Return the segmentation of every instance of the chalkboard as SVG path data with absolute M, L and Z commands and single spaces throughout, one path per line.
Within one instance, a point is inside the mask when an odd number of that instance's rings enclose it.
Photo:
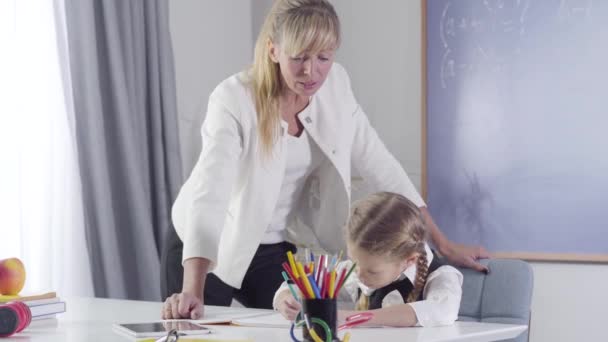
M 590 0 L 432 0 L 423 2 L 423 61 L 426 77 L 424 81 L 426 101 L 423 112 L 425 161 L 427 204 L 437 223 L 450 239 L 468 244 L 477 243 L 500 255 L 546 260 L 608 261 L 608 1 Z

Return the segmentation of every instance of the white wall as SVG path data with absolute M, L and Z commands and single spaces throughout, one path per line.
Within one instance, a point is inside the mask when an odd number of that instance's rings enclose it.
M 606 311 L 608 304 L 608 265 L 565 263 L 544 263 L 534 262 L 533 265 L 535 280 L 534 292 L 532 304 L 532 317 L 530 341 L 534 342 L 547 341 L 608 341 L 608 327 L 603 324 L 608 323 Z
M 420 125 L 421 97 L 420 5 L 419 1 L 387 0 L 377 1 L 332 0 L 342 20 L 344 42 L 338 54 L 338 61 L 346 67 L 351 76 L 356 96 L 387 146 L 402 164 L 416 185 L 420 186 L 421 156 L 420 148 L 421 132 Z M 186 144 L 197 143 L 196 147 L 184 147 L 186 159 L 193 160 L 196 156 L 190 155 L 199 148 L 198 134 L 199 110 L 205 106 L 207 97 L 213 86 L 227 75 L 241 69 L 250 60 L 254 40 L 271 0 L 199 1 L 180 1 L 171 1 L 175 50 L 178 75 L 178 104 L 180 111 L 180 128 L 196 132 L 196 139 L 191 139 L 189 132 L 182 141 Z M 535 285 L 532 309 L 531 341 L 608 341 L 608 330 L 603 325 L 606 321 L 605 309 L 608 305 L 608 265 L 533 262 Z M 219 39 L 233 42 L 226 49 L 214 49 L 211 55 L 203 54 L 203 42 L 216 46 Z M 229 25 L 220 20 L 226 15 L 237 18 Z M 220 37 L 213 32 L 223 32 Z
M 421 101 L 420 78 L 420 4 L 416 1 L 368 1 L 334 0 L 332 2 L 341 19 L 343 41 L 336 60 L 345 66 L 351 78 L 354 94 L 387 147 L 400 162 L 416 186 L 420 189 L 421 161 L 420 157 L 421 143 L 421 122 L 420 107 Z
M 252 59 L 252 46 L 251 33 L 252 25 L 251 2 L 242 0 L 170 0 L 170 25 L 173 42 L 175 60 L 177 91 L 177 99 L 181 149 L 183 160 L 184 173 L 189 174 L 197 158 L 201 147 L 200 130 L 201 124 L 206 112 L 208 97 L 218 83 L 229 76 L 247 67 Z

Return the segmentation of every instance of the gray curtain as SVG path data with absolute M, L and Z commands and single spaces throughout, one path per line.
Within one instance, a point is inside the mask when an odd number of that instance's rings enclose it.
M 182 182 L 177 123 L 175 77 L 169 29 L 168 4 L 166 0 L 67 0 L 66 5 L 67 27 L 76 124 L 76 135 L 84 201 L 87 242 L 92 266 L 95 295 L 99 297 L 159 300 L 159 262 L 165 233 L 170 227 L 170 207 Z

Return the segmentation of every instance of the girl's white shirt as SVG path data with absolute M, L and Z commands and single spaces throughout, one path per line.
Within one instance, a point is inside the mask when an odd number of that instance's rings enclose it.
M 452 266 L 444 265 L 427 275 L 427 279 L 423 289 L 423 300 L 414 302 L 408 303 L 415 311 L 419 325 L 424 326 L 436 326 L 452 324 L 458 317 L 459 308 L 462 295 L 462 288 L 463 278 L 462 273 Z M 372 294 L 376 290 L 367 287 L 359 281 L 355 271 L 344 285 L 345 293 L 340 292 L 340 300 L 349 300 L 353 302 L 357 302 L 359 289 L 368 296 Z M 386 307 L 401 304 L 405 304 L 403 298 L 399 292 L 395 290 L 386 295 L 382 302 L 382 307 Z M 405 270 L 396 280 L 401 280 L 407 277 L 413 285 L 415 282 L 417 269 L 416 265 L 412 265 Z M 434 256 L 428 244 L 425 247 L 427 255 L 427 265 L 430 266 Z M 349 260 L 342 262 L 341 267 L 350 267 L 353 263 Z
M 281 122 L 281 133 L 270 154 L 264 156 L 259 145 L 256 112 L 246 73 L 242 72 L 227 79 L 219 84 L 210 96 L 206 116 L 201 130 L 202 150 L 191 174 L 180 190 L 172 209 L 172 219 L 176 230 L 183 243 L 183 260 L 196 257 L 206 258 L 211 261 L 211 270 L 228 285 L 239 288 L 252 259 L 272 219 L 285 174 L 287 155 L 287 123 Z M 419 206 L 426 205 L 398 161 L 388 152 L 353 95 L 348 75 L 341 65 L 335 63 L 323 85 L 312 97 L 305 114 L 299 117 L 307 132 L 325 156 L 319 166 L 308 176 L 296 207 L 294 224 L 287 228 L 287 240 L 302 245 L 335 253 L 346 248 L 342 230 L 349 214 L 351 195 L 351 167 L 368 183 L 370 191 L 389 191 L 402 194 Z

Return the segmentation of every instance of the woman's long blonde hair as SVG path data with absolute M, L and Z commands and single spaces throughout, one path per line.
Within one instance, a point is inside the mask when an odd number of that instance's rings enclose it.
M 327 0 L 276 0 L 263 24 L 255 46 L 254 61 L 249 74 L 257 113 L 259 137 L 263 154 L 269 155 L 278 136 L 280 126 L 279 97 L 281 90 L 281 78 L 279 66 L 271 60 L 269 50 L 269 43 L 280 44 L 283 51 L 291 56 L 295 56 L 305 51 L 315 53 L 327 49 L 336 49 L 340 43 L 340 26 L 338 17 L 332 5 Z
M 411 302 L 417 299 L 425 284 L 428 271 L 427 259 L 425 247 L 427 232 L 419 208 L 408 199 L 398 194 L 387 192 L 382 192 L 373 194 L 358 202 L 353 207 L 347 227 L 347 238 L 350 244 L 372 255 L 386 256 L 392 260 L 405 260 L 415 253 L 419 254 L 416 265 L 417 272 L 413 290 L 409 294 L 406 302 Z M 363 293 L 356 308 L 362 310 L 367 310 L 368 299 Z

